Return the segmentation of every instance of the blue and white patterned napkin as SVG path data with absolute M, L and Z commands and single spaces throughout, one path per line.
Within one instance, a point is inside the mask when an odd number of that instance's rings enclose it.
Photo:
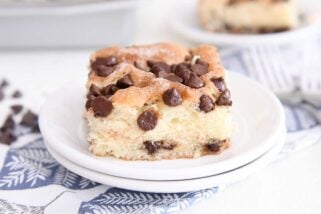
M 100 213 L 173 213 L 181 210 L 201 200 L 209 198 L 220 190 L 220 187 L 215 187 L 201 191 L 171 194 L 149 193 L 131 191 L 102 185 L 82 177 L 68 170 L 56 162 L 45 147 L 41 135 L 37 134 L 25 134 L 20 137 L 17 142 L 10 147 L 5 157 L 2 168 L 0 172 L 0 213 Z M 294 107 L 285 106 L 288 134 L 286 142 L 279 156 L 283 157 L 312 144 L 321 141 L 321 126 L 312 115 L 300 108 L 300 106 Z M 223 62 L 226 67 L 233 71 L 239 72 L 256 79 L 255 73 L 251 67 L 247 66 L 245 60 L 250 50 L 244 49 L 235 49 L 227 54 L 223 54 Z M 300 66 L 300 53 L 301 49 L 291 50 L 285 48 L 284 53 L 290 53 L 286 60 L 291 61 L 292 67 Z M 321 78 L 321 65 L 317 68 Z M 321 44 L 319 40 L 317 44 Z

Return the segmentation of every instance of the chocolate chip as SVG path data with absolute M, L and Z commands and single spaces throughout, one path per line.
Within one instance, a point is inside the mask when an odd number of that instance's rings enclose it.
M 92 100 L 94 99 L 88 99 L 86 102 L 85 106 L 88 111 L 89 107 L 90 109 L 92 105 Z
M 200 102 L 199 106 L 200 110 L 205 112 L 206 113 L 212 111 L 214 109 L 215 105 L 212 99 L 207 95 L 202 95 L 200 98 Z
M 165 79 L 169 80 L 173 82 L 177 82 L 182 83 L 183 81 L 183 79 L 178 76 L 176 76 L 176 75 L 172 73 L 170 74 L 165 77 Z
M 40 132 L 38 121 L 38 115 L 37 115 L 29 110 L 30 111 L 26 112 L 22 119 L 20 123 L 23 127 L 24 126 L 31 128 L 31 132 Z
M 93 61 L 91 63 L 91 65 L 90 65 L 93 70 L 94 70 L 100 65 L 105 65 L 106 58 L 99 57 L 97 58 Z
M 87 99 L 93 100 L 95 97 L 98 97 L 91 94 L 87 94 Z
M 220 141 L 215 139 L 211 139 L 207 145 L 206 143 L 206 147 L 209 151 L 214 152 L 219 152 L 221 148 L 221 143 Z
M 9 82 L 5 79 L 3 79 L 0 84 L 0 88 L 3 88 L 9 85 Z
M 128 75 L 126 75 L 122 78 L 117 81 L 116 86 L 120 89 L 124 89 L 129 87 L 133 85 L 133 82 L 130 76 L 131 75 L 126 74 Z
M 9 145 L 17 139 L 17 138 L 14 133 L 13 130 L 6 130 L 0 134 L 0 142 L 4 144 Z
M 150 72 L 154 73 L 157 77 L 158 75 L 158 73 L 162 71 L 166 72 L 166 70 L 165 70 L 161 67 L 156 65 L 154 66 L 150 69 Z
M 32 127 L 31 132 L 35 133 L 39 133 L 40 131 L 39 124 L 36 124 L 36 125 Z
M 227 0 L 227 5 L 230 6 L 231 6 L 239 2 L 239 0 L 229 0 L 228 2 Z
M 207 69 L 209 66 L 210 65 L 206 62 L 200 59 L 197 59 L 195 63 L 199 65 L 205 66 Z
M 118 89 L 118 88 L 115 84 L 111 84 L 107 86 L 101 90 L 101 94 L 105 96 L 110 96 L 115 94 L 115 93 Z
M 38 115 L 37 115 L 31 111 L 30 110 L 26 112 L 21 121 L 20 124 L 24 126 L 31 127 L 32 127 L 38 124 Z
M 144 148 L 148 151 L 148 154 L 152 155 L 156 153 L 159 149 L 171 150 L 176 146 L 175 144 L 165 143 L 162 141 L 144 141 L 143 144 L 144 144 Z
M 18 114 L 22 111 L 23 107 L 22 105 L 14 105 L 10 106 L 11 109 L 14 114 Z
M 194 64 L 192 65 L 191 66 L 191 70 L 199 76 L 201 76 L 209 72 L 207 67 L 204 66 L 199 64 Z
M 166 63 L 161 61 L 157 61 L 147 60 L 147 64 L 149 67 L 153 67 L 155 65 L 166 66 L 167 64 Z
M 113 67 L 109 67 L 104 65 L 100 65 L 96 68 L 95 72 L 96 70 L 96 75 L 100 76 L 101 77 L 106 77 L 110 75 L 113 71 Z
M 183 81 L 183 79 L 178 76 L 174 75 L 176 74 L 170 73 L 169 73 L 163 70 L 160 70 L 155 73 L 157 77 L 162 78 L 169 80 L 173 82 L 177 82 L 182 83 Z
M 162 141 L 144 141 L 143 144 L 144 144 L 144 148 L 149 152 L 147 153 L 151 155 L 153 154 L 158 150 L 159 150 L 162 144 Z
M 156 112 L 152 110 L 147 110 L 145 111 L 139 115 L 138 120 L 137 118 L 137 123 L 140 128 L 145 131 L 151 130 L 155 128 L 157 124 L 158 116 Z
M 96 70 L 97 67 L 101 65 L 107 66 L 108 67 L 113 66 L 117 64 L 118 64 L 117 58 L 114 56 L 110 56 L 108 57 L 100 57 L 96 58 L 94 62 L 91 63 L 91 68 L 94 70 Z
M 3 132 L 9 129 L 12 130 L 13 130 L 15 125 L 15 121 L 13 120 L 12 115 L 9 115 L 4 122 L 1 128 L 0 129 L 1 132 Z
M 151 69 L 149 70 L 153 73 L 158 72 L 162 70 L 168 72 L 170 72 L 171 69 L 169 65 L 164 62 L 159 62 L 147 61 L 147 63 Z
M 7 86 L 8 86 L 9 83 L 8 83 L 4 78 L 0 84 L 0 100 L 1 102 L 4 98 L 5 97 L 3 89 Z
M 192 88 L 200 88 L 204 86 L 204 82 L 194 73 L 191 73 L 189 78 L 184 82 L 185 84 L 186 85 Z
M 0 101 L 2 101 L 3 100 L 5 96 L 2 88 L 0 88 Z
M 93 84 L 92 84 L 89 89 L 89 94 L 95 96 L 95 97 L 100 95 L 101 94 L 100 89 L 100 88 Z
M 230 92 L 227 88 L 224 92 L 223 91 L 217 100 L 216 99 L 216 104 L 220 106 L 231 106 L 232 104 Z
M 178 64 L 175 69 L 175 74 L 180 77 L 184 80 L 187 80 L 190 76 L 191 71 L 190 70 L 186 64 L 187 63 L 180 63 L 182 64 Z
M 171 69 L 170 69 L 172 73 L 175 73 L 175 71 L 177 67 L 176 63 L 175 65 L 174 63 L 172 66 L 171 64 Z
M 100 97 L 97 97 L 93 100 L 92 100 L 91 104 L 94 114 L 95 117 L 107 117 L 111 112 L 113 108 L 112 102 L 107 99 L 107 98 L 103 96 L 98 96 Z
M 149 67 L 152 67 L 155 62 L 155 61 L 150 60 L 146 60 L 148 61 L 146 62 Z
M 109 66 L 113 66 L 117 64 L 118 64 L 117 58 L 114 56 L 110 56 L 108 57 L 107 57 L 105 65 Z
M 87 100 L 85 106 L 87 110 L 92 107 L 92 101 L 98 96 L 94 96 L 89 94 L 88 96 L 87 94 Z
M 22 93 L 18 90 L 14 91 L 14 93 L 12 95 L 13 98 L 18 98 L 22 97 Z
M 175 88 L 171 88 L 173 89 L 170 89 L 164 92 L 162 96 L 163 100 L 164 103 L 169 106 L 177 106 L 181 104 L 183 100 L 182 99 L 181 95 L 177 89 Z
M 222 92 L 226 90 L 226 86 L 223 78 L 221 77 L 217 78 L 212 78 L 211 80 L 219 91 Z

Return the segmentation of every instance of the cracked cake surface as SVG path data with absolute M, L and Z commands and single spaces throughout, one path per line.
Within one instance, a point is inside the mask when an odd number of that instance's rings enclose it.
M 236 33 L 245 33 L 249 34 L 254 33 L 269 33 L 280 32 L 292 29 L 298 25 L 298 17 L 296 4 L 296 0 L 199 0 L 198 9 L 198 15 L 202 26 L 209 31 Z
M 110 47 L 95 52 L 90 59 L 90 70 L 87 83 L 87 97 L 85 117 L 89 126 L 88 140 L 90 144 L 90 151 L 97 156 L 109 156 L 129 160 L 151 160 L 185 158 L 193 158 L 205 155 L 218 154 L 230 146 L 231 125 L 230 110 L 232 104 L 230 92 L 225 80 L 225 71 L 221 64 L 216 50 L 213 46 L 203 45 L 189 49 L 176 44 L 165 43 L 125 47 Z

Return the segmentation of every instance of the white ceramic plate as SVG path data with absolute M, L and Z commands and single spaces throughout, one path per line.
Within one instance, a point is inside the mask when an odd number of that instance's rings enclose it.
M 87 169 L 76 164 L 59 155 L 56 151 L 48 146 L 49 151 L 57 161 L 68 169 L 82 176 L 94 181 L 104 184 L 125 189 L 147 192 L 151 192 L 170 193 L 194 191 L 233 183 L 244 179 L 251 174 L 265 167 L 274 160 L 282 148 L 285 137 L 285 132 L 275 141 L 275 145 L 270 150 L 260 157 L 252 162 L 246 165 L 228 172 L 212 176 L 202 178 L 176 181 L 153 181 L 130 179 L 112 176 Z
M 178 34 L 183 37 L 191 41 L 198 43 L 207 43 L 214 44 L 220 46 L 245 46 L 252 45 L 275 44 L 280 44 L 287 43 L 293 41 L 297 41 L 307 38 L 315 33 L 320 25 L 319 19 L 317 15 L 311 14 L 307 12 L 303 12 L 304 15 L 308 16 L 309 21 L 307 21 L 300 26 L 295 29 L 288 31 L 276 33 L 260 34 L 241 34 L 219 33 L 212 32 L 204 30 L 200 25 L 198 20 L 197 11 L 197 4 L 198 0 L 178 0 L 173 2 L 171 16 L 168 22 L 171 29 Z
M 91 154 L 88 149 L 89 146 L 86 140 L 87 134 L 83 117 L 85 91 L 84 87 L 85 83 L 79 82 L 75 82 L 66 86 L 59 90 L 50 97 L 44 105 L 40 115 L 40 128 L 43 135 L 49 146 L 54 149 L 63 157 L 83 167 L 100 172 L 116 176 L 135 179 L 152 180 L 175 180 L 197 178 L 225 172 L 234 169 L 250 162 L 262 155 L 272 147 L 277 139 L 284 130 L 285 118 L 282 106 L 277 98 L 271 93 L 252 80 L 235 73 L 230 73 L 229 84 L 233 98 L 233 113 L 238 130 L 232 138 L 232 144 L 230 148 L 219 155 L 207 156 L 195 159 L 164 160 L 160 161 L 127 161 L 118 159 L 111 157 L 97 157 Z

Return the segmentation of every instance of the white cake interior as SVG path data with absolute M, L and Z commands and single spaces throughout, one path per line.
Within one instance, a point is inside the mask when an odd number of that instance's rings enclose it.
M 117 157 L 138 158 L 136 157 L 150 158 L 143 146 L 142 142 L 147 141 L 162 141 L 176 144 L 175 149 L 167 151 L 165 150 L 154 155 L 154 158 L 157 159 L 168 156 L 174 156 L 182 150 L 186 153 L 181 155 L 188 157 L 197 157 L 201 155 L 203 148 L 199 145 L 204 145 L 208 143 L 209 139 L 216 139 L 223 140 L 228 139 L 231 134 L 231 128 L 230 107 L 218 106 L 213 111 L 206 113 L 198 111 L 196 106 L 189 106 L 183 105 L 175 107 L 169 107 L 160 102 L 158 105 L 148 106 L 162 113 L 155 129 L 145 132 L 140 129 L 137 124 L 137 118 L 142 111 L 128 106 L 115 106 L 113 111 L 108 117 L 108 119 L 95 118 L 91 112 L 87 112 L 87 119 L 90 127 L 89 140 L 92 143 L 90 148 L 93 153 L 101 156 L 110 153 Z

